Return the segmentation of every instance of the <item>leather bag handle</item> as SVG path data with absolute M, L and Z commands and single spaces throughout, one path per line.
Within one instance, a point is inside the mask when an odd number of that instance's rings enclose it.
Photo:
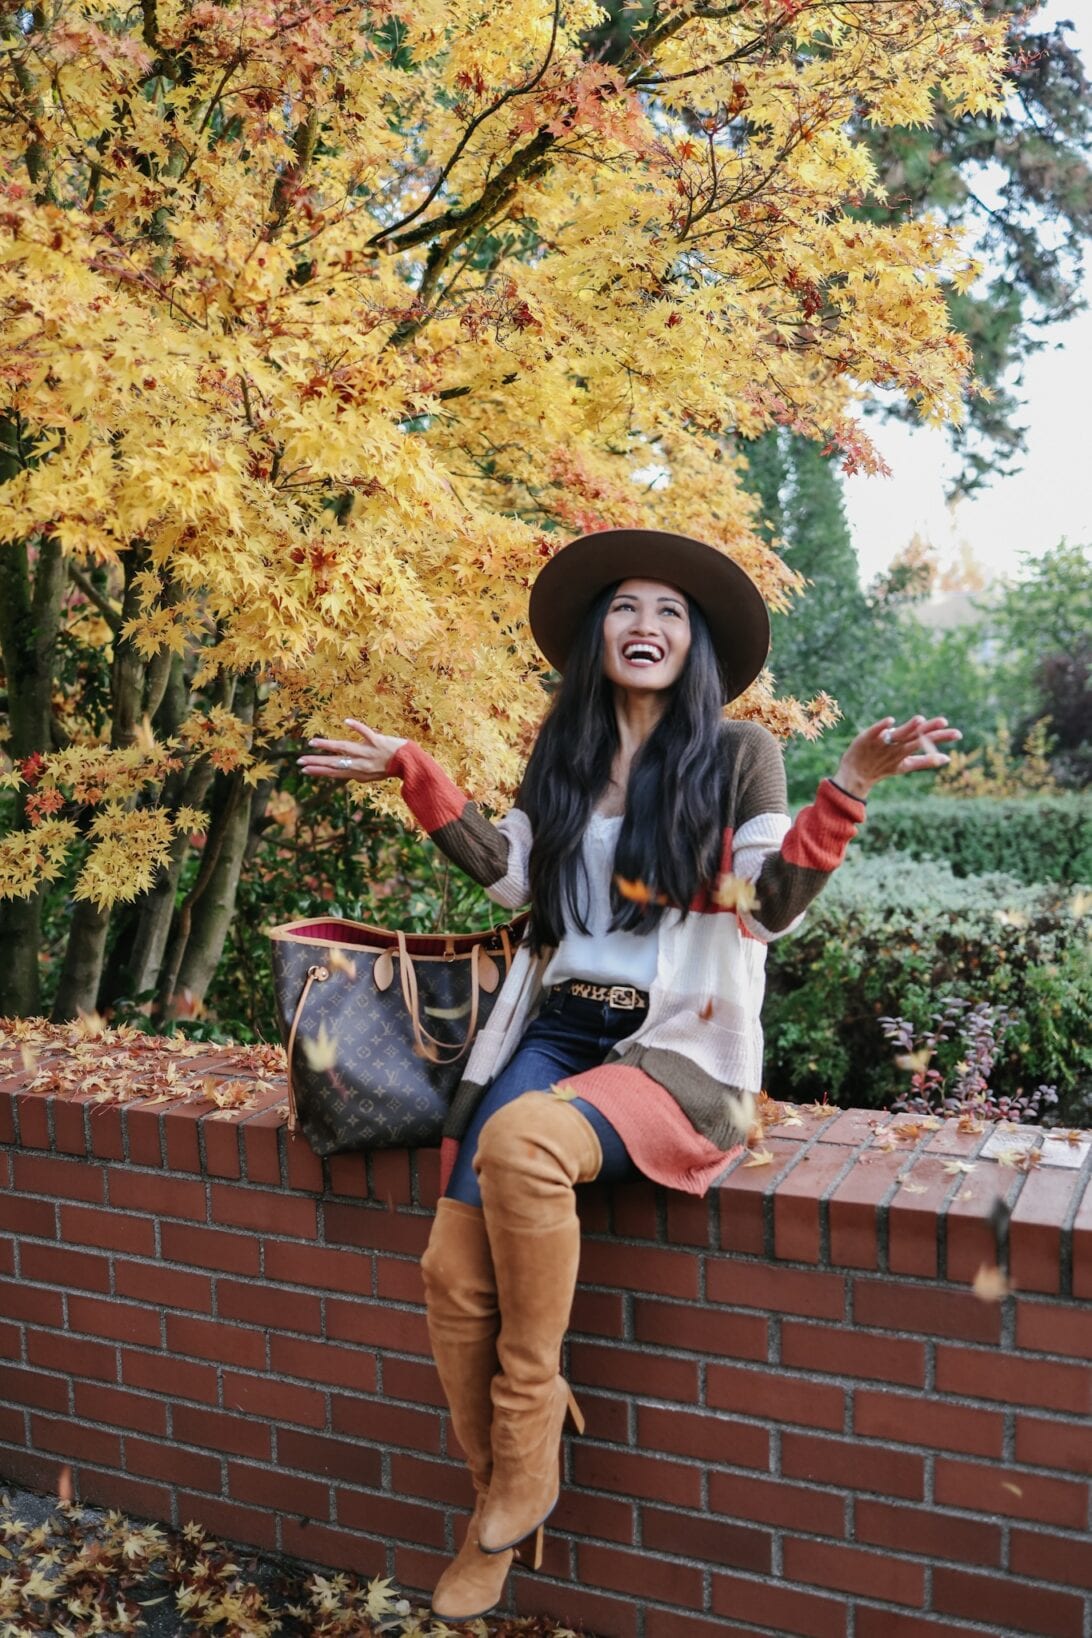
M 312 986 L 316 982 L 325 982 L 329 977 L 329 969 L 323 965 L 317 964 L 309 967 L 306 980 L 301 991 L 293 1016 L 286 1049 L 288 1104 L 289 1113 L 287 1125 L 288 1131 L 296 1131 L 298 1124 L 298 1114 L 293 1079 L 293 1058 L 296 1039 L 304 1007 Z
M 480 999 L 480 979 L 479 966 L 481 954 L 481 944 L 475 944 L 470 956 L 471 978 L 471 1005 L 466 1039 L 460 1044 L 454 1045 L 438 1041 L 423 1027 L 420 1014 L 420 1002 L 415 968 L 407 947 L 405 934 L 400 930 L 397 935 L 399 954 L 399 973 L 403 997 L 411 1023 L 417 1050 L 422 1057 L 436 1064 L 455 1064 L 468 1050 L 476 1033 Z

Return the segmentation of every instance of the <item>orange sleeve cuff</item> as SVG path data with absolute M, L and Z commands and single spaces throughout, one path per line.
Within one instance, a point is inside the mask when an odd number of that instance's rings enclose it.
M 407 740 L 394 754 L 387 766 L 387 774 L 401 779 L 403 796 L 413 815 L 429 834 L 460 818 L 469 800 L 434 760 L 415 743 Z

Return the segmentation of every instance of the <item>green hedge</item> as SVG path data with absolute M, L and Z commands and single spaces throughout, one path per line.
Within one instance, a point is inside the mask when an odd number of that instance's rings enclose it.
M 948 860 L 956 876 L 967 877 L 1001 871 L 1024 882 L 1092 882 L 1092 797 L 1081 794 L 1004 799 L 985 797 L 962 799 L 932 796 L 894 800 L 881 797 L 870 803 L 867 822 L 860 831 L 859 844 L 868 853 L 903 852 L 917 858 Z
M 1030 886 L 1001 873 L 960 878 L 942 861 L 918 861 L 905 854 L 853 855 L 811 909 L 801 928 L 770 948 L 768 997 L 765 1010 L 767 1087 L 772 1096 L 807 1102 L 824 1096 L 839 1102 L 882 1108 L 905 1088 L 905 1075 L 893 1066 L 893 1050 L 883 1038 L 877 1018 L 895 1013 L 923 1027 L 938 999 L 953 994 L 1006 1007 L 1016 1018 L 992 1078 L 993 1090 L 1010 1094 L 1045 1083 L 1057 1085 L 1061 1100 L 1055 1118 L 1086 1125 L 1092 1115 L 1092 978 L 1086 893 L 1051 885 Z

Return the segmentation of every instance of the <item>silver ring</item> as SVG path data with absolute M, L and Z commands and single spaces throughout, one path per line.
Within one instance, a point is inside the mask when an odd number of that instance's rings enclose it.
M 346 757 L 339 758 L 339 765 L 343 768 L 349 769 L 352 766 L 352 762 L 350 758 Z
M 881 737 L 884 744 L 890 746 L 894 741 L 894 729 L 888 728 L 882 732 Z

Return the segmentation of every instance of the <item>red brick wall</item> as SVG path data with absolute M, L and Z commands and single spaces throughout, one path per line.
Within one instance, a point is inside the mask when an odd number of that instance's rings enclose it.
M 1022 1171 L 979 1156 L 989 1137 L 938 1131 L 876 1136 L 876 1117 L 853 1111 L 778 1128 L 768 1141 L 772 1165 L 739 1167 L 707 1202 L 639 1185 L 586 1191 L 584 1255 L 569 1362 L 589 1431 L 567 1449 L 568 1481 L 549 1536 L 543 1574 L 516 1573 L 511 1588 L 519 1612 L 546 1611 L 612 1638 L 712 1638 L 727 1633 L 839 1638 L 933 1638 L 964 1632 L 1092 1635 L 1089 1478 L 1092 1473 L 1092 1142 L 1047 1141 L 1038 1167 Z M 177 1523 L 193 1517 L 226 1537 L 428 1588 L 451 1549 L 468 1496 L 428 1354 L 417 1260 L 427 1238 L 438 1173 L 435 1152 L 340 1157 L 324 1166 L 282 1127 L 280 1108 L 223 1119 L 204 1104 L 106 1106 L 22 1092 L 9 1080 L 0 1100 L 0 1475 L 45 1490 L 70 1463 L 80 1497 Z M 968 1288 L 980 1262 L 995 1260 L 990 1210 L 999 1195 L 1011 1210 L 1012 1299 L 986 1304 Z

